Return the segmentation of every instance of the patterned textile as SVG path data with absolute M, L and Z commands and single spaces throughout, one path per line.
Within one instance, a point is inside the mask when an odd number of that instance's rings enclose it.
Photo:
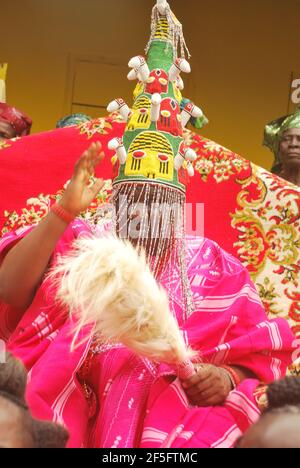
M 203 408 L 194 407 L 189 404 L 179 382 L 173 375 L 174 371 L 164 364 L 152 363 L 135 355 L 119 344 L 86 343 L 70 353 L 73 324 L 66 311 L 54 299 L 55 290 L 49 279 L 44 279 L 36 294 L 35 298 L 8 340 L 8 348 L 25 363 L 29 372 L 27 399 L 34 416 L 43 419 L 49 419 L 66 425 L 71 434 L 69 447 L 172 447 L 177 448 L 200 447 L 232 447 L 237 439 L 260 415 L 253 392 L 260 380 L 267 383 L 283 376 L 291 360 L 291 354 L 297 345 L 286 321 L 282 319 L 268 321 L 256 291 L 245 268 L 234 258 L 213 242 L 199 237 L 187 237 L 186 258 L 195 311 L 187 320 L 184 316 L 184 307 L 178 286 L 180 274 L 179 267 L 175 265 L 171 277 L 166 273 L 161 276 L 160 281 L 167 291 L 172 291 L 171 307 L 178 320 L 186 341 L 196 350 L 200 351 L 203 362 L 218 365 L 223 364 L 240 365 L 253 371 L 259 380 L 253 379 L 246 380 L 231 393 L 223 406 Z M 91 232 L 85 222 L 76 219 L 67 229 L 55 248 L 51 263 L 55 264 L 57 257 L 68 252 L 74 239 Z M 33 229 L 29 227 L 8 233 L 1 239 L 0 254 Z M 7 316 L 11 318 L 15 312 L 8 308 Z M 78 342 L 90 331 L 83 330 Z M 6 315 L 2 310 L 1 319 Z
M 196 175 L 190 181 L 187 191 L 187 201 L 193 204 L 199 203 L 204 205 L 204 235 L 218 243 L 223 248 L 241 261 L 247 268 L 256 286 L 269 317 L 282 317 L 288 320 L 294 332 L 300 337 L 300 301 L 299 282 L 300 260 L 300 189 L 258 167 L 229 150 L 192 132 L 186 131 L 185 136 L 188 144 L 196 151 L 198 158 L 195 164 Z M 125 125 L 117 114 L 113 114 L 108 118 L 95 120 L 73 127 L 56 130 L 4 143 L 0 148 L 0 172 L 1 176 L 0 193 L 0 224 L 4 233 L 11 229 L 36 222 L 46 214 L 66 180 L 70 178 L 75 161 L 86 148 L 94 141 L 101 141 L 107 156 L 96 174 L 107 179 L 107 184 L 104 192 L 92 209 L 92 213 L 96 211 L 96 206 L 108 200 L 110 192 L 110 181 L 113 176 L 113 171 L 110 159 L 115 155 L 107 149 L 108 141 L 123 134 Z M 294 367 L 294 372 L 300 372 L 300 365 Z

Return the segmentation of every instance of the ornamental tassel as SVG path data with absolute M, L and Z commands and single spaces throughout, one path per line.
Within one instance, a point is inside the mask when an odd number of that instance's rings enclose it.
M 160 107 L 162 99 L 160 94 L 156 93 L 154 94 L 153 94 L 151 102 L 151 120 L 152 122 L 156 122 L 159 120 L 160 116 Z
M 169 80 L 172 82 L 177 81 L 179 77 L 181 72 L 187 73 L 191 73 L 191 68 L 189 63 L 184 59 L 182 58 L 178 58 L 173 64 L 170 68 L 169 73 Z
M 181 143 L 177 155 L 175 156 L 174 163 L 174 167 L 176 171 L 179 171 L 183 164 L 185 160 L 185 153 L 186 151 L 184 143 Z
M 133 69 L 128 73 L 127 78 L 129 81 L 133 81 L 137 80 L 142 81 L 139 75 L 138 69 Z
M 188 163 L 187 169 L 190 176 L 194 176 L 194 170 L 192 164 L 191 166 L 191 162 L 193 162 L 197 159 L 197 155 L 194 150 L 190 148 L 186 148 L 186 147 L 183 141 L 180 146 L 177 154 L 175 157 L 174 162 L 174 166 L 175 170 L 179 171 L 185 161 L 189 162 Z
M 189 177 L 194 177 L 195 173 L 195 171 L 193 165 L 192 166 L 191 162 L 188 162 L 187 166 L 187 170 Z
M 147 82 L 148 78 L 149 78 L 150 72 L 149 68 L 145 59 L 143 56 L 137 56 L 135 57 L 134 57 L 129 61 L 128 66 L 133 69 L 138 76 L 140 76 L 142 82 Z
M 184 88 L 184 83 L 180 75 L 179 75 L 177 79 L 177 85 L 179 90 L 182 91 Z
M 113 138 L 108 144 L 108 148 L 111 150 L 116 150 L 117 155 L 121 165 L 125 164 L 127 159 L 127 155 L 125 147 L 122 138 Z
M 128 118 L 131 113 L 131 111 L 127 104 L 126 103 L 122 98 L 118 98 L 113 101 L 108 105 L 107 110 L 110 113 L 118 111 L 123 119 L 127 122 Z
M 169 26 L 170 34 L 170 41 L 172 44 L 174 57 L 175 61 L 178 57 L 178 44 L 180 49 L 180 57 L 185 58 L 187 53 L 188 58 L 192 57 L 191 56 L 186 44 L 183 33 L 182 25 L 173 14 L 169 5 L 166 1 L 162 0 L 157 0 L 157 5 L 155 5 L 152 11 L 151 26 L 151 35 L 147 46 L 145 51 L 147 55 L 150 48 L 151 44 L 154 39 L 159 22 L 160 16 L 165 16 L 167 20 Z
M 204 115 L 201 109 L 193 104 L 192 102 L 188 102 L 184 108 L 181 113 L 182 121 L 182 127 L 185 128 L 192 117 L 197 118 L 198 118 Z

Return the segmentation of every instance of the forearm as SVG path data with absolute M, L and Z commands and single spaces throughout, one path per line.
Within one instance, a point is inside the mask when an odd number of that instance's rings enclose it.
M 0 299 L 14 307 L 25 310 L 31 303 L 37 288 L 40 283 L 49 263 L 51 256 L 58 241 L 64 232 L 68 224 L 53 213 L 51 211 L 28 236 L 23 239 L 14 247 L 8 253 L 4 259 L 0 269 Z
M 98 141 L 92 144 L 83 154 L 76 164 L 71 180 L 67 187 L 59 204 L 64 213 L 56 213 L 50 212 L 46 218 L 27 236 L 16 245 L 6 256 L 0 268 L 0 299 L 16 308 L 25 310 L 31 303 L 48 265 L 56 244 L 69 224 L 67 220 L 73 219 L 80 213 L 86 210 L 103 186 L 105 181 L 97 178 L 94 184 L 90 186 L 90 179 L 94 174 L 95 168 L 105 156 Z

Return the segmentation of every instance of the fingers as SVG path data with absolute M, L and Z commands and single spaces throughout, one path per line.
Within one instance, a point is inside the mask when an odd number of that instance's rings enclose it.
M 216 378 L 213 377 L 205 382 L 194 386 L 186 391 L 188 397 L 190 402 L 198 406 L 202 406 L 204 407 L 208 406 L 212 406 L 223 403 L 226 398 L 227 394 L 224 388 Z
M 196 405 L 205 407 L 218 405 L 224 402 L 231 390 L 231 386 L 228 377 L 221 372 L 219 368 L 211 365 L 205 365 L 200 368 L 197 373 L 187 380 L 182 383 L 186 393 L 191 403 Z
M 88 150 L 87 163 L 88 161 L 89 170 L 91 173 L 94 172 L 95 168 L 104 157 L 105 155 L 102 149 L 102 144 L 99 142 L 97 142 L 92 144 Z
M 201 382 L 196 384 L 190 388 L 186 389 L 186 394 L 190 397 L 192 397 L 198 394 L 200 394 L 204 396 L 207 396 L 207 392 L 209 395 L 209 391 L 213 388 L 214 388 L 214 384 L 216 383 L 216 379 L 212 378 L 208 378 L 205 382 Z
M 87 169 L 89 173 L 90 176 L 94 175 L 94 161 L 96 157 L 97 153 L 96 148 L 96 143 L 94 143 L 88 148 L 87 153 L 86 159 L 87 165 Z
M 90 187 L 91 192 L 92 192 L 93 197 L 97 197 L 96 196 L 103 187 L 105 183 L 106 182 L 102 179 L 97 179 L 94 184 Z
M 204 390 L 193 388 L 193 393 L 191 390 L 191 394 L 188 395 L 189 398 L 196 398 L 200 400 L 206 400 L 214 396 L 215 394 L 220 392 L 220 390 L 218 386 L 217 387 L 215 382 L 211 382 L 210 386 Z
M 101 162 L 105 155 L 102 149 L 102 144 L 99 142 L 95 142 L 85 151 L 77 162 L 75 166 L 74 175 L 75 177 L 79 177 L 83 180 L 88 180 L 92 176 L 93 176 L 95 171 L 95 167 Z
M 73 177 L 77 179 L 84 180 L 87 178 L 88 178 L 88 160 L 87 162 L 88 151 L 85 151 L 77 162 L 75 166 L 74 173 Z
M 207 392 L 190 398 L 190 401 L 198 406 L 206 407 L 210 406 L 214 406 L 223 404 L 226 399 L 228 395 L 223 389 L 213 388 L 208 391 Z
M 204 383 L 210 378 L 212 374 L 212 370 L 210 366 L 202 366 L 204 367 L 199 367 L 197 371 L 193 376 L 186 380 L 182 383 L 183 388 L 187 389 L 199 384 Z

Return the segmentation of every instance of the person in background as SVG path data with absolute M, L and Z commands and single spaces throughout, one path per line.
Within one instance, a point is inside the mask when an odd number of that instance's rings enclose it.
M 91 117 L 84 114 L 79 113 L 77 114 L 72 114 L 61 119 L 57 122 L 56 127 L 57 128 L 62 128 L 69 127 L 74 125 L 78 125 L 82 123 L 88 122 L 93 119 Z
M 7 352 L 6 357 L 6 362 L 0 365 L 0 448 L 65 448 L 69 436 L 67 430 L 56 424 L 35 419 L 31 416 L 25 400 L 25 394 L 27 379 L 27 374 L 25 368 L 22 363 Z
M 25 114 L 14 107 L 10 106 L 5 103 L 0 102 L 0 140 L 5 140 L 12 139 L 16 137 L 22 137 L 30 134 L 32 124 L 32 120 Z
M 265 128 L 264 145 L 273 151 L 275 156 L 275 160 L 271 171 L 284 179 L 300 187 L 300 108 L 299 106 L 294 114 L 283 117 L 269 123 Z
M 297 377 L 286 377 L 288 378 L 270 384 L 267 390 L 267 397 L 268 405 L 267 409 L 257 423 L 253 425 L 237 443 L 237 448 L 300 448 L 300 379 Z

